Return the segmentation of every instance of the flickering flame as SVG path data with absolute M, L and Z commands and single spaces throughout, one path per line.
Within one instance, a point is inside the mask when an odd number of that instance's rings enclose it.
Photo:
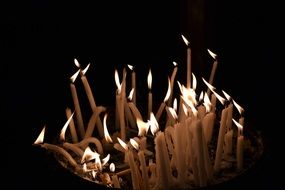
M 153 113 L 154 112 L 151 112 L 150 117 L 149 123 L 151 132 L 153 135 L 159 130 L 159 125 Z
M 151 70 L 150 68 L 147 78 L 147 82 L 149 90 L 151 90 L 152 84 L 152 75 Z
M 169 77 L 168 78 L 168 89 L 165 97 L 164 102 L 167 102 L 170 96 L 171 92 L 171 85 Z
M 145 136 L 143 135 L 147 134 L 148 129 L 149 127 L 148 123 L 141 120 L 142 119 L 137 118 L 136 121 L 139 131 L 138 132 L 138 136 Z
M 232 120 L 239 129 L 242 130 L 243 128 L 243 127 L 240 123 L 233 119 Z
M 203 92 L 202 90 L 199 97 L 199 101 L 202 101 L 204 96 Z
M 175 120 L 178 119 L 177 113 L 176 112 L 173 108 L 169 107 L 168 108 L 172 116 Z
M 96 151 L 94 153 L 88 145 L 85 150 L 81 160 L 81 163 L 87 162 L 96 158 L 100 156 Z
M 67 121 L 63 127 L 60 134 L 60 139 L 64 141 L 65 140 L 65 136 L 66 130 L 74 114 L 74 111 Z
M 189 99 L 183 96 L 181 96 L 184 101 L 186 104 L 187 105 L 190 107 L 192 112 L 193 112 L 194 116 L 197 116 L 197 112 L 198 112 L 194 105 L 194 103 Z M 187 113 L 186 111 L 185 113 Z
M 137 150 L 139 150 L 139 145 L 132 137 L 130 140 L 130 144 Z
M 128 150 L 128 148 L 127 144 L 118 137 L 117 138 L 117 139 L 120 145 L 126 150 Z
M 100 158 L 100 157 L 99 153 L 98 155 L 96 155 L 95 159 L 95 163 L 97 167 L 100 171 L 102 170 L 102 166 Z
M 202 77 L 203 82 L 204 82 L 209 89 L 213 92 L 215 91 L 213 90 L 217 89 L 209 83 Z
M 175 66 L 179 65 L 174 61 L 173 60 L 173 65 Z
M 113 163 L 111 163 L 109 167 L 109 168 L 111 172 L 115 172 L 115 164 Z
M 117 70 L 115 70 L 115 81 L 118 91 L 119 94 L 121 91 L 121 86 L 119 78 L 119 75 Z
M 131 101 L 133 97 L 134 89 L 133 87 L 129 94 L 128 99 Z
M 207 49 L 209 54 L 210 54 L 212 58 L 216 59 L 217 55 L 208 49 Z
M 80 68 L 80 65 L 77 59 L 75 58 L 74 57 L 74 62 L 77 67 Z
M 233 100 L 233 103 L 235 107 L 236 107 L 240 114 L 242 114 L 244 111 L 244 109 L 238 104 Z
M 175 98 L 173 102 L 173 108 L 177 113 L 178 102 L 177 104 L 177 99 Z
M 86 69 L 82 70 L 82 74 L 85 75 L 85 74 L 89 68 L 90 67 L 90 63 L 84 68 Z
M 179 81 L 177 81 L 178 86 L 180 90 L 181 94 L 183 94 L 183 88 Z
M 187 116 L 188 112 L 187 108 L 183 102 L 182 107 L 185 115 Z
M 193 90 L 196 90 L 197 84 L 197 80 L 194 74 L 192 72 L 192 79 L 193 77 L 192 82 L 192 86 Z
M 208 95 L 207 94 L 206 92 L 204 96 L 204 101 L 203 105 L 205 106 L 206 110 L 206 112 L 209 112 L 211 108 L 211 102 Z
M 95 170 L 92 170 L 92 176 L 95 180 L 97 173 Z
M 39 144 L 43 143 L 45 131 L 45 126 L 44 126 L 41 132 L 35 141 L 34 144 Z
M 220 102 L 224 105 L 224 104 L 226 100 L 214 91 L 213 92 L 214 94 Z
M 130 70 L 133 70 L 134 68 L 134 66 L 127 64 L 129 65 L 127 65 Z
M 104 166 L 110 159 L 110 154 L 109 154 L 104 158 L 102 160 L 102 166 Z
M 105 139 L 108 143 L 112 143 L 113 142 L 111 137 L 110 136 L 108 131 L 106 122 L 108 114 L 106 112 L 103 119 L 104 134 Z
M 193 103 L 190 103 L 195 105 L 197 104 L 196 95 L 195 91 L 192 89 L 190 88 L 188 89 L 183 85 L 178 86 L 180 87 L 180 90 L 183 97 L 187 102 L 191 101 Z
M 80 72 L 80 68 L 75 74 L 74 73 L 70 79 L 72 83 L 74 83 L 77 77 Z
M 228 101 L 231 99 L 231 96 L 224 91 L 222 89 L 222 92 L 225 96 Z
M 190 44 L 188 40 L 182 35 L 181 35 L 184 42 L 187 46 Z

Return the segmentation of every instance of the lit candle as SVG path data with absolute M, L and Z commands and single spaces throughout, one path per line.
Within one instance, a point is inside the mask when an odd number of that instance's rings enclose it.
M 178 68 L 177 65 L 177 63 L 173 61 L 174 68 L 172 73 L 170 81 L 171 83 L 170 87 L 171 85 L 171 90 L 170 97 L 169 97 L 167 105 L 170 106 L 172 102 L 173 93 L 174 87 L 174 83 Z
M 187 46 L 187 88 L 190 89 L 191 87 L 191 50 L 189 41 L 182 35 L 181 35 L 183 40 Z
M 69 122 L 69 127 L 71 135 L 72 141 L 73 143 L 77 143 L 78 142 L 78 138 L 74 123 L 73 118 L 72 116 L 70 123 Z M 71 117 L 72 113 L 71 114 L 71 110 L 70 108 L 66 108 L 66 117 L 69 118 Z
M 157 121 L 159 121 L 159 120 L 166 105 L 166 103 L 169 97 L 170 97 L 171 89 L 170 79 L 168 77 L 168 89 L 165 97 L 163 102 L 161 104 L 155 116 Z
M 75 85 L 73 84 L 75 81 L 80 71 L 80 69 L 70 78 L 71 80 L 70 86 L 71 90 L 72 96 L 75 109 L 76 116 L 79 132 L 81 138 L 84 138 L 85 132 L 85 130 L 82 117 L 80 106 L 79 102 Z
M 65 141 L 65 136 L 66 130 L 69 124 L 73 117 L 74 113 L 73 112 L 71 116 L 70 116 L 65 124 L 62 129 L 60 135 L 60 139 L 63 141 Z
M 135 124 L 134 116 L 133 116 L 128 103 L 129 102 L 125 101 L 124 106 L 126 116 L 126 120 L 129 122 L 131 127 L 134 128 L 136 127 L 136 122 Z M 130 92 L 129 97 L 132 96 L 133 96 L 134 89 L 133 88 Z M 134 102 L 133 104 L 135 105 Z
M 238 129 L 237 146 L 236 152 L 237 162 L 237 170 L 242 170 L 243 168 L 243 148 L 244 144 L 243 146 L 244 141 L 243 130 L 243 126 L 237 122 L 233 119 L 234 123 L 237 125 Z
M 84 137 L 85 138 L 91 137 L 93 133 L 96 121 L 97 121 L 99 116 L 101 113 L 102 112 L 106 111 L 106 108 L 102 106 L 99 106 L 95 108 L 95 113 L 94 111 L 88 123 L 87 129 Z M 102 126 L 97 126 L 97 127 L 100 137 L 104 137 L 104 131 Z
M 136 74 L 134 70 L 134 67 L 132 65 L 128 65 L 128 66 L 132 71 L 131 77 L 132 83 L 131 81 L 132 89 L 134 89 L 133 96 L 132 100 L 135 105 L 136 105 L 136 90 L 137 92 L 136 87 Z
M 152 75 L 151 70 L 150 68 L 147 78 L 147 82 L 149 91 L 148 96 L 148 118 L 150 118 L 150 114 L 152 111 L 152 94 L 151 90 L 152 86 Z
M 120 185 L 118 177 L 116 174 L 113 174 L 111 175 L 112 181 L 114 188 L 120 188 Z M 111 173 L 115 172 L 115 164 L 113 163 L 111 163 L 109 167 L 111 172 L 113 172 Z
M 233 103 L 234 105 L 237 109 L 240 114 L 239 123 L 241 126 L 244 126 L 244 119 L 243 115 L 244 113 L 244 109 L 238 104 L 233 100 Z
M 209 80 L 209 84 L 213 85 L 214 78 L 218 62 L 217 59 L 217 55 L 208 49 L 207 48 L 208 52 L 214 60 L 214 61 L 211 72 Z M 209 97 L 210 95 L 210 89 L 208 87 L 207 93 Z

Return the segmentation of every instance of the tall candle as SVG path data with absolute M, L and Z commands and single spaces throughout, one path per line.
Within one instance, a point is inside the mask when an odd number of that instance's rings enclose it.
M 211 113 L 206 114 L 204 118 L 202 120 L 203 128 L 205 136 L 206 142 L 208 145 L 211 142 L 213 131 L 214 124 L 216 116 L 214 112 L 209 112 Z
M 136 90 L 137 92 L 136 85 L 136 74 L 134 70 L 134 67 L 132 65 L 128 65 L 128 67 L 132 70 L 131 79 L 132 82 L 131 83 L 132 89 L 134 89 L 132 100 L 135 105 L 136 105 Z
M 78 142 L 78 138 L 74 123 L 73 118 L 71 118 L 69 125 L 71 135 L 72 141 L 73 143 L 77 143 Z M 70 108 L 66 108 L 66 114 L 67 118 L 70 118 L 72 114 L 71 111 L 71 109 Z
M 148 120 L 150 117 L 150 115 L 152 111 L 152 94 L 151 90 L 152 86 L 152 78 L 151 69 L 150 69 L 148 74 L 147 81 L 149 91 L 148 96 Z
M 183 40 L 187 46 L 187 89 L 190 89 L 191 87 L 191 50 L 189 41 L 182 35 Z
M 170 81 L 171 83 L 170 87 L 171 85 L 171 90 L 170 97 L 169 97 L 167 105 L 170 106 L 172 102 L 173 94 L 174 87 L 174 83 L 177 72 L 178 69 L 177 64 L 176 62 L 173 62 L 174 67 L 175 66 L 172 73 Z
M 119 182 L 118 175 L 117 175 L 113 172 L 115 172 L 115 164 L 113 163 L 111 163 L 109 167 L 110 167 L 110 171 L 112 172 L 111 177 L 114 188 L 120 188 L 120 183 Z
M 71 78 L 71 82 L 70 85 L 73 101 L 75 109 L 76 116 L 78 127 L 79 133 L 81 138 L 84 138 L 85 132 L 84 123 L 83 125 L 83 120 L 82 116 L 79 102 L 76 89 L 75 85 L 73 84 L 78 75 L 80 71 L 79 69 Z
M 88 123 L 87 129 L 84 137 L 85 138 L 91 137 L 93 133 L 96 121 L 97 121 L 100 114 L 102 112 L 106 111 L 106 108 L 102 106 L 98 106 L 97 108 L 96 106 L 95 113 L 94 111 Z M 104 137 L 104 130 L 102 125 L 101 129 L 98 125 L 97 127 L 100 137 Z
M 168 89 L 165 97 L 163 102 L 161 104 L 155 116 L 157 121 L 159 121 L 159 120 L 166 105 L 166 103 L 170 96 L 171 88 L 170 80 L 168 77 Z
M 213 57 L 211 58 L 214 58 L 214 63 L 213 63 L 211 72 L 209 80 L 209 84 L 213 85 L 214 78 L 218 62 L 217 59 L 217 55 L 208 49 L 209 54 Z M 207 93 L 209 97 L 210 94 L 210 89 L 208 87 Z
M 238 129 L 237 146 L 236 152 L 237 166 L 237 170 L 241 170 L 243 167 L 243 148 L 244 144 L 243 146 L 244 141 L 243 130 L 243 126 L 239 123 L 234 120 L 233 120 L 236 125 L 237 125 Z
M 143 186 L 143 190 L 148 190 L 150 189 L 149 185 L 149 181 L 148 172 L 145 159 L 144 152 L 143 150 L 139 150 L 138 155 L 140 163 L 140 168 L 142 172 Z
M 137 169 L 138 170 L 134 160 L 133 152 L 131 150 L 127 150 L 126 155 L 127 153 L 128 161 L 131 171 L 131 175 L 132 179 L 133 190 L 140 190 L 140 185 L 138 173 Z

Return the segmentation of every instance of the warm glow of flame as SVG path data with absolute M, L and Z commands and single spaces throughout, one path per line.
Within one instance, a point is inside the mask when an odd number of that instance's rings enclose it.
M 127 64 L 129 65 L 127 65 L 130 70 L 133 70 L 134 68 L 134 66 Z
M 173 60 L 173 65 L 175 66 L 179 65 L 174 61 Z
M 199 97 L 199 101 L 202 101 L 204 96 L 203 92 L 202 90 Z
M 109 168 L 111 172 L 115 172 L 115 164 L 113 163 L 111 163 L 109 167 Z
M 181 35 L 184 42 L 187 46 L 189 45 L 189 41 L 182 35 Z
M 75 74 L 74 73 L 70 79 L 72 83 L 74 83 L 77 77 L 80 72 L 80 68 Z
M 152 75 L 151 70 L 150 68 L 147 78 L 147 82 L 149 90 L 151 90 L 152 84 Z
M 87 164 L 85 162 L 83 165 L 83 168 L 82 168 L 84 172 L 89 172 L 89 170 L 87 168 Z
M 75 58 L 74 57 L 74 62 L 77 67 L 80 68 L 80 65 L 77 59 Z
M 100 156 L 96 156 L 95 159 L 95 163 L 97 167 L 100 171 L 102 170 L 102 166 L 100 158 Z
M 108 131 L 106 122 L 108 114 L 106 112 L 103 119 L 104 134 L 105 139 L 108 143 L 112 143 L 113 142 L 111 137 L 110 136 Z
M 178 86 L 180 90 L 181 94 L 183 94 L 183 88 L 180 82 L 178 80 L 177 82 Z
M 213 92 L 214 94 L 220 102 L 224 105 L 224 104 L 226 100 L 214 91 Z
M 176 112 L 173 108 L 169 107 L 168 108 L 171 114 L 174 119 L 178 119 L 177 113 Z
M 65 140 L 65 136 L 66 130 L 74 114 L 74 111 L 67 121 L 63 127 L 60 134 L 60 139 L 64 141 Z
M 208 93 L 205 93 L 204 98 L 204 103 L 203 103 L 206 109 L 206 112 L 209 112 L 211 108 L 211 102 L 208 95 L 206 94 Z
M 232 120 L 235 124 L 240 130 L 243 130 L 243 126 L 238 122 L 236 120 L 232 119 Z
M 39 144 L 43 143 L 45 131 L 45 126 L 44 126 L 41 132 L 36 140 L 35 140 L 34 144 Z
M 182 107 L 185 115 L 187 116 L 188 112 L 187 108 L 183 102 Z
M 233 100 L 233 103 L 235 107 L 236 107 L 240 114 L 242 114 L 244 111 L 244 109 L 238 104 Z
M 153 135 L 159 130 L 159 125 L 153 113 L 154 112 L 151 112 L 150 117 L 149 123 L 151 132 Z
M 168 78 L 168 89 L 166 95 L 164 99 L 164 102 L 167 102 L 170 96 L 171 92 L 171 83 L 169 77 Z
M 183 96 L 181 96 L 185 103 L 190 107 L 192 112 L 193 112 L 194 116 L 197 116 L 197 112 L 198 112 L 194 105 L 194 103 L 189 99 Z
M 173 108 L 177 113 L 178 102 L 177 104 L 177 99 L 175 98 L 173 102 Z
M 95 170 L 92 170 L 92 176 L 95 180 L 97 173 Z
M 139 145 L 132 137 L 130 140 L 130 144 L 137 150 L 139 150 Z
M 109 154 L 104 158 L 102 160 L 102 166 L 104 166 L 107 162 L 108 164 L 108 162 L 110 159 L 110 154 Z
M 91 160 L 95 159 L 101 155 L 99 154 L 95 151 L 94 153 L 88 145 L 85 150 L 81 160 L 81 163 L 87 162 Z
M 121 86 L 119 78 L 119 75 L 117 70 L 115 70 L 115 81 L 119 94 L 121 91 Z
M 184 85 L 179 86 L 182 88 L 180 90 L 182 95 L 185 101 L 186 100 L 187 102 L 191 101 L 192 102 L 191 104 L 197 105 L 196 94 L 194 90 L 190 88 L 191 89 L 187 89 Z M 187 104 L 189 104 L 188 102 Z
M 230 100 L 231 98 L 231 96 L 224 91 L 222 89 L 222 92 L 225 96 L 227 100 Z
M 210 54 L 212 58 L 216 59 L 217 55 L 208 49 L 207 49 L 209 54 Z
M 203 78 L 202 79 L 203 81 L 212 92 L 215 90 L 215 87 L 213 86 L 209 83 Z
M 131 101 L 133 97 L 134 89 L 133 87 L 129 94 L 128 99 Z
M 90 67 L 90 63 L 84 68 L 86 69 L 82 70 L 82 74 L 85 75 L 85 74 L 89 68 Z
M 193 90 L 196 90 L 197 84 L 197 80 L 194 74 L 192 72 L 192 86 Z
M 148 123 L 141 120 L 142 119 L 137 118 L 136 121 L 139 131 L 138 132 L 138 136 L 142 136 L 146 135 L 149 127 Z
M 126 150 L 128 150 L 128 148 L 127 144 L 118 137 L 117 138 L 117 139 L 120 145 Z

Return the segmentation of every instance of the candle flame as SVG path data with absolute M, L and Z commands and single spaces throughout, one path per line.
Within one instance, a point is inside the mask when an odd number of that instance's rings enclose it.
M 130 144 L 137 150 L 139 150 L 139 145 L 132 137 L 130 140 Z
M 224 91 L 222 89 L 222 92 L 225 96 L 228 101 L 231 99 L 231 96 Z
M 190 107 L 192 112 L 193 112 L 194 116 L 197 116 L 198 111 L 197 110 L 195 107 L 193 102 L 189 99 L 183 96 L 181 96 L 184 101 L 186 104 L 187 105 Z
M 197 80 L 194 74 L 192 72 L 192 76 L 193 80 L 192 78 L 193 82 L 192 80 L 192 86 L 193 90 L 196 90 L 197 84 Z
M 199 101 L 202 101 L 204 96 L 203 92 L 202 90 L 199 97 Z
M 240 123 L 233 119 L 232 120 L 239 129 L 242 130 L 243 128 L 243 127 Z
M 82 168 L 85 173 L 90 171 L 91 170 L 87 169 L 87 164 L 85 162 L 83 165 L 83 168 Z
M 187 108 L 183 102 L 182 107 L 185 115 L 187 116 L 188 112 Z
M 221 103 L 223 105 L 224 105 L 226 100 L 214 91 L 212 91 L 217 98 Z
M 104 166 L 107 162 L 108 164 L 108 162 L 110 159 L 110 154 L 109 154 L 104 158 L 102 160 L 102 166 Z
M 65 136 L 66 130 L 74 114 L 74 111 L 67 121 L 63 127 L 60 134 L 60 139 L 64 141 L 65 140 Z
M 173 65 L 176 67 L 178 64 L 174 61 L 173 60 Z
M 187 99 L 187 103 L 188 101 L 192 101 L 190 102 L 195 105 L 197 104 L 196 95 L 195 91 L 192 89 L 191 88 L 187 89 L 184 85 L 180 85 L 180 89 L 181 93 L 185 100 Z
M 177 112 L 178 103 L 177 102 L 177 98 L 175 98 L 173 102 L 173 109 Z
M 111 163 L 109 167 L 109 168 L 111 172 L 115 172 L 115 164 L 113 163 Z
M 97 173 L 95 170 L 92 170 L 92 176 L 95 180 Z
M 177 81 L 178 86 L 180 90 L 181 94 L 183 94 L 183 88 L 179 81 Z
M 102 172 L 102 166 L 100 158 L 100 157 L 99 153 L 97 156 L 96 154 L 95 161 L 96 166 L 100 172 L 101 170 Z
M 189 42 L 182 34 L 181 36 L 184 42 L 188 47 L 190 43 Z
M 133 97 L 134 89 L 133 87 L 129 94 L 128 99 L 131 101 Z
M 90 67 L 90 63 L 84 68 L 86 69 L 82 70 L 82 74 L 85 75 L 85 74 L 89 68 Z
M 165 98 L 164 97 L 164 102 L 167 102 L 170 96 L 171 92 L 171 84 L 169 76 L 168 78 L 168 88 Z
M 119 94 L 121 91 L 121 86 L 119 78 L 119 75 L 117 70 L 115 70 L 115 81 L 118 91 Z
M 128 148 L 127 144 L 118 137 L 117 138 L 117 139 L 120 145 L 126 150 L 128 150 Z
M 209 89 L 213 92 L 215 91 L 213 90 L 217 89 L 209 83 L 202 77 L 203 82 L 204 82 Z
M 208 52 L 211 56 L 213 58 L 216 60 L 217 56 L 217 55 L 208 49 L 207 50 Z
M 206 112 L 209 112 L 211 108 L 211 102 L 208 95 L 207 94 L 206 92 L 204 96 L 204 101 L 203 105 L 205 106 L 206 110 Z
M 169 112 L 170 112 L 172 116 L 175 120 L 178 119 L 177 113 L 176 112 L 173 108 L 169 107 L 168 106 Z
M 81 163 L 87 162 L 96 158 L 100 156 L 100 154 L 99 154 L 95 151 L 94 153 L 88 145 L 85 150 L 81 160 Z
M 154 112 L 151 112 L 150 117 L 149 123 L 151 132 L 153 135 L 159 130 L 159 125 L 153 113 Z
M 150 68 L 147 78 L 147 82 L 149 90 L 151 90 L 152 84 L 152 75 L 151 70 Z
M 43 143 L 45 131 L 45 126 L 44 126 L 41 132 L 35 141 L 34 144 L 39 144 Z
M 111 137 L 110 136 L 108 131 L 106 122 L 108 114 L 106 112 L 103 119 L 104 134 L 105 139 L 108 143 L 112 143 L 113 142 Z
M 70 79 L 72 83 L 74 83 L 77 77 L 80 72 L 80 68 L 75 74 L 74 73 Z
M 238 104 L 233 100 L 233 103 L 235 107 L 236 107 L 240 114 L 242 114 L 244 111 L 244 109 Z
M 75 58 L 74 57 L 74 62 L 77 67 L 80 68 L 80 65 L 77 59 Z
M 133 70 L 134 68 L 135 67 L 131 65 L 127 65 L 130 70 Z
M 148 123 L 141 120 L 142 119 L 137 118 L 136 121 L 139 131 L 138 132 L 138 136 L 145 136 L 143 135 L 147 134 L 148 129 L 149 127 Z

